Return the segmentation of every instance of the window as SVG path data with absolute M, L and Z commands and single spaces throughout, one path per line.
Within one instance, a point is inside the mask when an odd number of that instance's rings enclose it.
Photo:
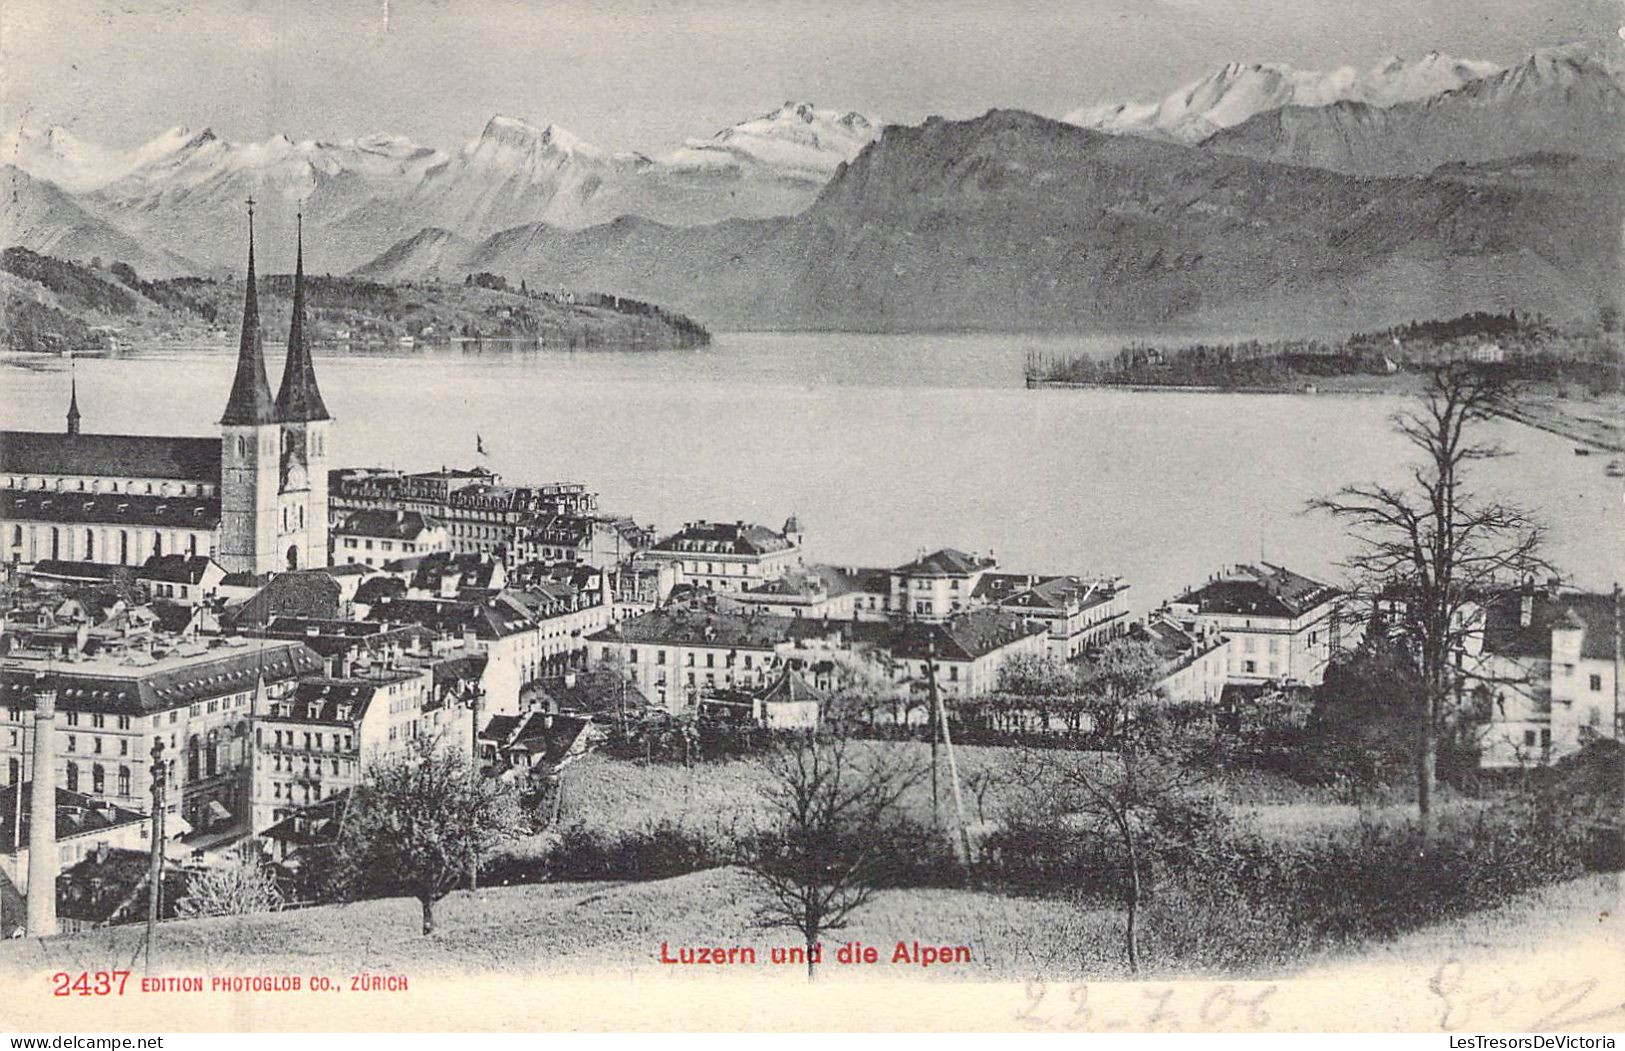
M 76 736 L 71 734 L 66 736 L 65 751 L 70 752 L 76 752 Z
M 1602 676 L 1599 674 L 1591 674 L 1589 677 L 1589 689 L 1593 692 L 1600 692 L 1602 689 Z
M 1257 662 L 1253 660 L 1245 660 L 1243 663 L 1243 670 L 1244 674 L 1256 674 L 1257 668 Z
M 1526 730 L 1524 734 L 1524 745 L 1531 747 L 1535 745 L 1537 737 L 1535 730 Z
M 101 764 L 94 764 L 92 768 L 92 782 L 93 794 L 104 794 L 105 790 L 105 774 L 104 769 Z
M 128 797 L 131 793 L 131 772 L 129 766 L 120 766 L 118 773 L 118 795 L 122 797 Z
M 76 763 L 69 762 L 66 767 L 66 786 L 68 791 L 77 793 L 79 784 L 78 768 Z

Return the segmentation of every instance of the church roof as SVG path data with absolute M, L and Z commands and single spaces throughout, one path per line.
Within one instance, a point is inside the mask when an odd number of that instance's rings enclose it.
M 250 202 L 249 219 L 249 246 L 244 307 L 238 360 L 232 388 L 220 423 L 228 425 L 258 425 L 277 422 L 277 410 L 269 390 L 259 323 L 254 255 L 252 202 Z
M 216 497 L 169 497 L 104 493 L 0 490 L 0 517 L 10 521 L 32 521 L 121 526 L 145 526 L 211 530 L 219 526 L 220 502 Z
M 276 414 L 284 422 L 322 421 L 331 419 L 317 384 L 314 367 L 304 333 L 304 283 L 302 253 L 302 220 L 301 216 L 293 292 L 293 302 L 286 359 L 279 392 L 276 399 Z
M 55 475 L 178 480 L 219 484 L 221 477 L 221 443 L 219 438 L 138 435 L 72 434 L 57 432 L 0 431 L 0 473 L 22 475 Z

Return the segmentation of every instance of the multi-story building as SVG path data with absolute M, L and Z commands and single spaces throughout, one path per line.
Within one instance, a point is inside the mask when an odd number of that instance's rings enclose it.
M 1000 670 L 1007 661 L 1016 656 L 1041 656 L 1049 652 L 1049 626 L 1039 621 L 990 606 L 956 613 L 941 621 L 908 620 L 897 627 L 888 644 L 895 686 L 900 694 L 909 695 L 928 689 L 933 677 L 942 697 L 980 697 L 991 693 L 998 687 Z
M 679 569 L 684 582 L 726 592 L 740 591 L 777 578 L 801 564 L 801 534 L 793 517 L 782 531 L 741 521 L 732 523 L 693 522 L 651 546 L 642 556 L 646 561 L 674 563 Z
M 749 616 L 699 610 L 680 605 L 664 607 L 611 625 L 589 637 L 593 659 L 618 667 L 654 706 L 675 713 L 696 708 L 700 698 L 722 688 L 760 688 L 794 646 L 785 617 Z
M 69 791 L 58 786 L 56 790 L 56 820 L 55 841 L 58 857 L 58 871 L 63 871 L 90 855 L 110 849 L 146 850 L 150 843 L 150 819 L 146 814 L 125 808 L 83 793 Z M 26 894 L 28 887 L 29 827 L 31 816 L 26 793 L 20 801 L 17 794 L 22 786 L 11 784 L 0 789 L 0 870 L 22 894 Z
M 511 552 L 517 552 L 526 523 L 545 515 L 593 516 L 597 509 L 597 496 L 580 483 L 561 482 L 532 485 L 506 485 L 496 473 L 481 468 L 458 469 L 444 468 L 436 472 L 410 473 L 380 468 L 349 468 L 333 470 L 330 485 L 330 508 L 335 520 L 360 509 L 417 511 L 446 524 L 454 551 L 508 558 Z
M 1120 578 L 1088 579 L 1075 576 L 1027 577 L 1024 582 L 995 580 L 1009 575 L 983 574 L 976 598 L 983 599 L 983 592 L 997 591 L 985 598 L 1001 608 L 1044 623 L 1049 629 L 1049 652 L 1059 660 L 1068 660 L 1123 634 L 1127 628 L 1126 595 L 1128 587 Z M 992 588 L 995 583 L 1008 583 L 1006 587 Z
M 1270 563 L 1238 565 L 1227 569 L 1168 603 L 1167 612 L 1175 620 L 1221 631 L 1230 638 L 1228 679 L 1235 684 L 1320 684 L 1332 655 L 1343 646 L 1340 590 Z
M 1478 734 L 1481 766 L 1511 767 L 1549 763 L 1597 738 L 1622 736 L 1620 616 L 1620 594 L 1597 594 L 1527 586 L 1489 600 L 1484 606 L 1481 632 L 1468 632 L 1463 662 L 1467 695 L 1476 698 L 1483 721 Z
M 72 385 L 65 432 L 0 431 L 0 557 L 9 562 L 33 563 L 52 559 L 138 566 L 158 555 L 210 556 L 229 573 L 255 574 L 327 564 L 327 448 L 331 419 L 321 397 L 303 330 L 302 237 L 295 276 L 293 313 L 280 392 L 273 398 L 267 381 L 257 302 L 250 209 L 249 254 L 241 338 L 234 381 L 220 423 L 220 437 L 83 434 L 75 381 Z
M 370 509 L 348 513 L 332 527 L 333 549 L 331 561 L 335 566 L 356 565 L 379 568 L 387 563 L 428 554 L 452 552 L 451 534 L 443 523 L 418 511 Z
M 1154 689 L 1157 698 L 1178 703 L 1191 702 L 1220 703 L 1228 679 L 1230 640 L 1218 630 L 1192 622 L 1182 624 L 1159 612 L 1129 627 L 1125 636 L 1151 644 L 1161 661 Z
M 192 556 L 173 554 L 152 557 L 135 572 L 135 580 L 146 587 L 150 595 L 157 600 L 191 606 L 198 605 L 214 597 L 226 574 L 223 568 L 211 558 L 202 555 Z
M 370 766 L 406 754 L 420 738 L 429 738 L 437 746 L 473 755 L 472 708 L 449 702 L 435 687 L 435 662 L 404 658 L 352 667 L 343 677 L 313 676 L 300 681 L 292 691 L 279 698 L 263 697 L 254 711 L 251 767 L 253 831 L 265 830 L 301 808 L 331 798 L 361 782 Z
M 508 553 L 510 566 L 532 561 L 581 563 L 605 570 L 619 566 L 650 546 L 652 539 L 648 531 L 626 517 L 572 515 L 547 513 L 528 516 L 516 532 L 516 540 Z
M 19 784 L 33 756 L 33 695 L 43 685 L 56 688 L 55 730 L 59 786 L 137 812 L 149 811 L 153 745 L 161 742 L 169 769 L 167 813 L 176 814 L 195 830 L 211 829 L 246 821 L 249 718 L 257 691 L 274 700 L 288 696 L 299 678 L 322 671 L 321 659 L 297 641 L 238 639 L 178 642 L 157 638 L 127 649 L 63 654 L 30 648 L 14 649 L 0 662 L 0 751 L 6 784 Z
M 849 584 L 849 577 L 831 567 L 809 566 L 802 569 L 791 570 L 778 577 L 730 594 L 730 600 L 747 612 L 752 611 L 767 615 L 798 618 L 850 619 L 859 613 L 861 594 Z
M 940 623 L 953 615 L 969 610 L 979 604 L 973 596 L 984 574 L 996 568 L 998 562 L 990 555 L 986 557 L 969 554 L 950 548 L 943 548 L 928 554 L 923 552 L 912 561 L 893 569 L 890 574 L 890 611 L 908 619 Z
M 612 621 L 612 608 L 605 588 L 581 589 L 551 583 L 530 588 L 511 588 L 492 595 L 463 598 L 387 598 L 370 606 L 368 619 L 391 624 L 415 624 L 462 643 L 465 648 L 486 658 L 481 680 L 486 714 L 517 714 L 523 688 L 539 679 L 585 663 L 589 636 Z

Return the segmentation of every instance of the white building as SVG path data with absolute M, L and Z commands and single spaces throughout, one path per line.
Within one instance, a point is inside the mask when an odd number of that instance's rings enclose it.
M 785 617 L 747 616 L 671 606 L 615 623 L 590 637 L 593 659 L 617 665 L 653 706 L 677 713 L 696 707 L 700 698 L 720 689 L 755 689 L 763 687 L 794 647 Z
M 801 564 L 801 545 L 799 532 L 776 531 L 763 526 L 741 522 L 729 524 L 700 521 L 686 524 L 682 530 L 657 542 L 641 555 L 644 560 L 652 562 L 666 561 L 677 565 L 685 582 L 727 592 L 739 591 L 775 579 Z M 787 529 L 797 528 L 793 517 L 786 525 Z
M 1318 685 L 1323 679 L 1326 665 L 1342 645 L 1339 611 L 1342 595 L 1338 589 L 1269 563 L 1234 565 L 1167 604 L 1168 614 L 1177 620 L 1220 631 L 1230 638 L 1228 680 L 1233 683 Z
M 1499 768 L 1546 764 L 1576 750 L 1591 739 L 1621 736 L 1618 596 L 1530 587 L 1502 595 L 1485 606 L 1481 635 L 1468 637 L 1465 665 L 1468 694 L 1476 699 L 1485 721 L 1478 735 L 1481 766 Z
M 361 565 L 379 569 L 389 562 L 431 554 L 452 551 L 452 538 L 446 525 L 420 511 L 370 509 L 350 512 L 332 528 L 333 546 L 332 565 Z

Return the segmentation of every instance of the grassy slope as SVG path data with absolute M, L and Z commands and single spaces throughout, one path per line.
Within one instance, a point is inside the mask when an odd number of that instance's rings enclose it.
M 649 767 L 595 753 L 569 767 L 565 775 L 565 821 L 578 817 L 596 827 L 639 830 L 666 819 L 699 831 L 748 825 L 760 811 L 761 768 L 749 761 L 709 762 L 685 768 L 679 764 L 659 764 Z M 1020 751 L 1009 747 L 959 746 L 956 750 L 968 820 L 995 820 L 1019 764 Z M 1271 775 L 1256 772 L 1214 786 L 1232 804 L 1252 806 L 1323 804 L 1332 802 L 1326 794 Z M 929 746 L 920 742 L 864 742 L 856 747 L 878 749 L 888 763 L 929 762 Z M 924 777 L 903 798 L 908 815 L 923 822 L 930 819 L 930 780 Z M 970 785 L 976 772 L 991 769 L 1001 779 L 979 801 Z M 946 758 L 942 759 L 940 795 L 945 813 L 951 815 L 953 805 Z
M 441 932 L 429 939 L 417 934 L 418 906 L 407 899 L 391 899 L 254 917 L 167 923 L 161 927 L 154 954 L 154 973 L 269 974 L 407 973 L 415 977 L 466 972 L 552 973 L 659 973 L 659 945 L 755 945 L 762 973 L 772 973 L 766 948 L 794 943 L 794 935 L 755 926 L 752 880 L 739 870 L 721 869 L 648 883 L 537 885 L 453 893 L 440 906 Z M 1123 978 L 1118 956 L 1119 917 L 1109 910 L 1077 910 L 1064 903 L 952 890 L 883 891 L 834 942 L 857 940 L 888 953 L 899 939 L 972 946 L 973 964 L 931 968 L 926 974 L 938 978 L 1017 980 L 1028 976 Z M 1317 977 L 1351 967 L 1409 964 L 1471 954 L 1474 959 L 1605 939 L 1621 944 L 1619 877 L 1593 876 L 1519 896 L 1503 906 L 1379 944 L 1316 958 L 1291 971 Z M 142 928 L 134 925 L 42 942 L 16 941 L 0 947 L 0 975 L 16 976 L 46 970 L 129 966 L 141 942 Z

